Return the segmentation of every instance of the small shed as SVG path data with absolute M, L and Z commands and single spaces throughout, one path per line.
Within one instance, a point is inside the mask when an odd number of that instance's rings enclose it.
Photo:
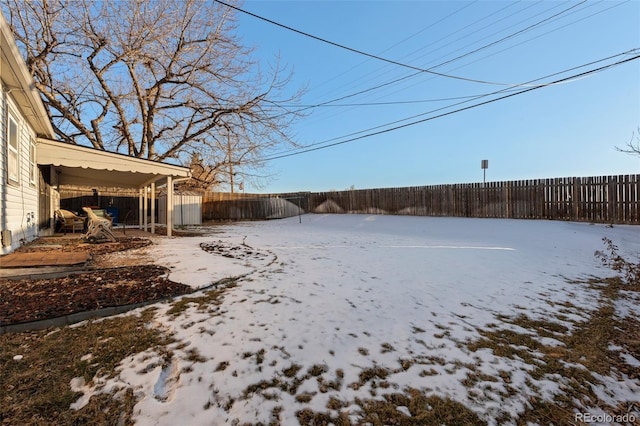
M 196 225 L 202 225 L 202 194 L 194 191 L 177 191 L 174 193 L 173 226 Z M 158 223 L 166 223 L 167 197 L 166 192 L 161 192 L 158 197 Z

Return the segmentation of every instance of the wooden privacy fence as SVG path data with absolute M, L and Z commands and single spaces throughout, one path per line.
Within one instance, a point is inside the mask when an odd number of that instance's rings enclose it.
M 274 219 L 294 216 L 308 211 L 308 205 L 309 193 L 265 194 L 228 193 L 220 192 L 206 192 L 202 200 L 204 220 L 251 220 Z
M 139 199 L 137 190 L 128 190 L 115 188 L 111 189 L 99 189 L 94 192 L 91 188 L 86 188 L 64 187 L 60 189 L 60 204 L 61 208 L 81 213 L 84 206 L 97 206 L 101 208 L 113 208 L 118 210 L 118 223 L 124 223 L 126 218 L 126 224 L 137 224 L 139 215 Z
M 567 220 L 612 223 L 640 224 L 640 175 L 621 175 L 596 177 L 543 179 L 466 184 L 354 190 L 310 193 L 308 202 L 309 212 L 335 212 L 435 216 L 540 219 Z
M 313 193 L 305 192 L 278 194 L 257 194 L 206 192 L 202 198 L 202 220 L 256 220 L 289 217 L 305 212 L 328 213 L 356 213 L 437 216 L 538 219 L 567 220 L 610 223 L 640 224 L 640 175 L 618 175 L 593 177 L 542 179 L 465 184 L 460 184 L 318 192 Z M 82 206 L 93 205 L 118 207 L 121 219 L 129 211 L 128 223 L 138 223 L 138 195 L 136 191 L 102 190 L 95 194 L 90 190 L 61 189 L 61 206 L 79 212 Z

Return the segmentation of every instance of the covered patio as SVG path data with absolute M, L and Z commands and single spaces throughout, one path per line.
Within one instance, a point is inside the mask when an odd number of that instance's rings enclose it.
M 97 245 L 86 242 L 83 238 L 83 234 L 73 233 L 61 234 L 57 233 L 52 236 L 42 237 L 30 244 L 26 250 L 22 247 L 11 253 L 3 256 L 0 265 L 0 281 L 4 278 L 16 279 L 27 278 L 31 279 L 46 278 L 52 276 L 65 276 L 72 273 L 85 272 L 92 269 L 104 267 L 104 258 L 96 263 L 95 253 L 115 253 L 145 245 L 139 241 L 152 239 L 153 235 L 140 229 L 132 228 L 125 229 L 114 227 L 113 232 L 119 243 L 101 244 Z M 133 264 L 143 264 L 148 260 L 142 259 L 138 253 L 134 258 L 114 260 L 116 265 L 109 264 L 105 267 L 126 266 Z M 179 232 L 173 234 L 180 236 Z
M 167 199 L 167 211 L 166 216 L 167 236 L 171 236 L 173 226 L 174 182 L 190 178 L 190 170 L 184 167 L 131 157 L 121 154 L 108 152 L 46 139 L 40 137 L 37 141 L 37 165 L 50 167 L 50 191 L 55 193 L 51 195 L 52 212 L 59 207 L 59 186 L 70 185 L 93 187 L 113 187 L 131 189 L 138 189 L 139 199 L 139 228 L 147 232 L 155 233 L 155 199 L 159 187 L 166 187 Z

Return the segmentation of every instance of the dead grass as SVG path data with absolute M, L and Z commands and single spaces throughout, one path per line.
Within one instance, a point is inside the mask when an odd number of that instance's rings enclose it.
M 215 370 L 216 372 L 221 371 L 227 370 L 225 369 L 228 368 L 230 364 L 228 361 L 224 361 L 219 363 Z
M 322 364 L 316 364 L 308 368 L 305 374 L 300 377 L 296 375 L 302 370 L 302 366 L 293 363 L 292 365 L 282 370 L 282 374 L 269 380 L 262 380 L 256 383 L 247 386 L 243 392 L 244 398 L 248 398 L 254 394 L 258 394 L 267 399 L 274 394 L 273 390 L 277 389 L 283 392 L 296 396 L 296 400 L 301 403 L 309 402 L 313 396 L 319 392 L 325 393 L 332 389 L 337 391 L 341 390 L 344 373 L 341 369 L 336 370 L 336 379 L 329 381 L 325 379 L 323 375 L 329 371 L 327 366 Z M 317 382 L 318 392 L 305 392 L 297 394 L 299 388 L 304 382 L 314 379 Z M 254 355 L 249 352 L 249 356 Z
M 473 412 L 460 403 L 447 398 L 442 398 L 434 396 L 426 396 L 421 390 L 409 388 L 402 393 L 385 394 L 382 399 L 356 399 L 355 404 L 361 408 L 358 413 L 351 413 L 343 408 L 349 405 L 332 397 L 326 407 L 334 412 L 315 412 L 310 409 L 305 409 L 295 412 L 300 425 L 330 425 L 343 426 L 352 425 L 349 414 L 358 414 L 359 419 L 357 424 L 367 424 L 375 426 L 392 425 L 422 426 L 427 425 L 484 425 L 485 423 Z M 402 412 L 397 408 L 403 407 Z
M 363 369 L 360 373 L 358 382 L 351 383 L 349 387 L 355 390 L 360 389 L 368 383 L 370 383 L 373 388 L 377 387 L 379 383 L 384 382 L 385 380 L 392 372 L 391 370 L 383 367 L 377 366 L 372 367 Z
M 198 296 L 184 297 L 173 302 L 171 309 L 166 313 L 175 318 L 186 311 L 189 307 L 194 306 L 200 311 L 207 311 L 213 314 L 215 314 L 217 307 L 223 303 L 224 295 L 228 290 L 237 286 L 235 279 L 229 279 L 225 280 L 221 280 L 218 284 L 218 286 L 210 290 L 204 291 L 202 295 Z
M 549 401 L 531 398 L 526 409 L 517 419 L 518 424 L 532 423 L 566 425 L 575 424 L 574 413 L 583 411 L 585 407 L 599 407 L 610 415 L 624 414 L 631 401 L 619 407 L 610 407 L 593 392 L 593 384 L 601 383 L 594 374 L 617 377 L 622 372 L 637 378 L 639 374 L 622 360 L 618 354 L 610 349 L 611 344 L 622 347 L 624 351 L 636 357 L 640 356 L 639 322 L 634 318 L 621 319 L 616 317 L 613 302 L 619 298 L 620 289 L 630 290 L 620 278 L 594 279 L 576 285 L 586 285 L 600 292 L 600 307 L 589 314 L 583 322 L 573 322 L 572 330 L 551 318 L 547 320 L 532 319 L 525 315 L 520 315 L 514 318 L 502 317 L 504 323 L 516 325 L 527 331 L 521 332 L 495 327 L 480 331 L 481 338 L 466 345 L 470 351 L 488 347 L 497 356 L 521 360 L 533 367 L 529 373 L 534 380 L 557 380 L 552 377 L 562 377 L 562 392 Z M 494 381 L 498 378 L 487 377 L 472 371 L 464 384 L 471 388 L 482 382 Z M 537 336 L 553 338 L 562 343 L 558 345 L 544 344 Z M 507 377 L 502 376 L 501 381 L 508 385 Z M 535 389 L 535 385 L 529 381 L 529 386 Z M 514 419 L 501 419 L 505 421 Z
M 302 403 L 306 403 L 310 402 L 315 395 L 317 393 L 313 392 L 303 392 L 305 393 L 297 394 L 295 398 L 297 402 Z
M 118 364 L 127 357 L 152 348 L 162 352 L 172 339 L 147 326 L 154 312 L 150 308 L 140 316 L 129 316 L 91 323 L 77 327 L 43 331 L 0 335 L 0 393 L 1 397 L 0 416 L 2 424 L 25 425 L 131 424 L 131 417 L 135 399 L 130 389 L 118 398 L 105 394 L 92 397 L 88 405 L 76 411 L 70 409 L 70 405 L 80 397 L 82 393 L 70 391 L 70 380 L 75 377 L 82 377 L 89 384 L 96 375 L 112 377 Z M 14 360 L 15 355 L 23 355 L 22 359 Z
M 326 365 L 320 364 L 316 364 L 314 365 L 308 369 L 308 375 L 316 377 L 328 371 L 328 367 Z
M 404 425 L 482 425 L 486 424 L 472 411 L 460 403 L 447 398 L 443 398 L 435 396 L 427 396 L 418 389 L 409 388 L 403 393 L 385 395 L 383 400 L 376 400 L 358 401 L 363 410 L 362 423 L 369 423 L 375 426 L 379 426 L 391 424 Z M 398 407 L 406 407 L 412 416 L 408 416 L 398 410 Z
M 296 375 L 301 368 L 302 370 L 302 366 L 298 364 L 292 364 L 291 366 L 283 370 L 283 374 L 288 378 L 292 378 L 296 376 Z
M 381 353 L 386 353 L 395 351 L 395 349 L 391 344 L 387 343 L 383 343 L 381 344 L 382 350 L 381 348 Z
M 640 379 L 640 372 L 627 364 L 611 346 L 615 345 L 640 360 L 640 321 L 636 318 L 617 318 L 613 303 L 626 293 L 639 291 L 638 282 L 625 278 L 595 279 L 574 284 L 588 286 L 598 294 L 599 308 L 589 313 L 570 303 L 561 304 L 565 313 L 584 313 L 584 322 L 572 321 L 564 314 L 542 320 L 522 314 L 514 317 L 498 316 L 496 324 L 479 331 L 481 338 L 463 345 L 470 352 L 488 348 L 497 356 L 525 362 L 532 368 L 527 386 L 536 391 L 535 380 L 559 380 L 562 391 L 551 400 L 529 397 L 524 411 L 514 418 L 505 412 L 494 419 L 496 423 L 575 425 L 574 413 L 585 407 L 598 407 L 612 415 L 621 415 L 637 409 L 637 401 L 624 401 L 616 407 L 607 406 L 594 392 L 592 386 L 599 383 L 594 373 L 615 377 L 624 374 L 635 380 Z M 82 395 L 69 389 L 72 377 L 83 377 L 88 384 L 96 376 L 113 377 L 121 360 L 152 348 L 164 359 L 172 358 L 166 349 L 173 339 L 148 326 L 154 311 L 148 308 L 140 317 L 128 316 L 55 330 L 0 335 L 0 423 L 14 425 L 131 424 L 135 397 L 130 388 L 116 396 L 109 394 L 94 395 L 85 407 L 75 412 L 68 407 Z M 295 414 L 301 425 L 351 425 L 353 416 L 358 416 L 357 424 L 384 425 L 480 425 L 485 424 L 474 411 L 453 400 L 428 394 L 426 390 L 409 388 L 398 390 L 389 381 L 392 375 L 421 366 L 450 366 L 446 359 L 434 356 L 416 356 L 398 359 L 399 366 L 394 369 L 376 365 L 362 369 L 356 382 L 347 385 L 355 391 L 367 386 L 374 398 L 339 399 L 339 394 L 329 396 L 324 413 L 303 407 L 328 391 L 340 392 L 344 386 L 344 370 L 336 369 L 334 378 L 325 364 L 315 364 L 305 370 L 298 364 L 292 364 L 269 380 L 264 380 L 246 387 L 243 397 L 248 398 L 255 394 L 269 400 L 278 400 L 282 392 L 293 395 L 302 408 Z M 469 391 L 468 398 L 482 402 L 484 388 L 493 384 L 505 385 L 500 394 L 504 399 L 526 391 L 512 387 L 510 373 L 502 370 L 494 377 L 477 371 L 472 364 L 454 365 L 469 372 L 463 383 Z M 231 278 L 198 296 L 185 297 L 174 302 L 168 314 L 175 318 L 191 308 L 217 315 L 227 290 L 237 286 Z M 246 352 L 244 358 L 254 357 L 258 369 L 265 359 L 266 351 L 262 349 L 256 352 Z M 416 371 L 420 378 L 442 374 L 434 368 L 426 367 Z M 301 385 L 310 380 L 317 382 L 317 390 L 298 393 Z M 270 424 L 281 424 L 282 407 L 274 407 Z M 187 361 L 200 362 L 205 360 L 196 350 L 186 351 Z M 396 350 L 390 343 L 382 343 L 379 352 L 388 353 Z M 435 337 L 448 338 L 448 326 L 437 326 L 442 332 Z M 215 371 L 222 371 L 230 367 L 228 360 L 218 364 Z M 237 400 L 230 398 L 223 406 L 228 412 Z M 368 357 L 369 349 L 360 347 L 357 352 Z M 540 338 L 551 338 L 561 343 L 556 346 Z M 421 334 L 426 330 L 413 326 L 412 333 Z

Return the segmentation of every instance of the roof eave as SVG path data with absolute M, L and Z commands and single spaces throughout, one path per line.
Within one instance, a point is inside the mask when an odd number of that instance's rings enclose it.
M 124 187 L 143 187 L 152 182 L 162 182 L 168 177 L 175 179 L 186 178 L 191 176 L 190 168 L 127 156 L 122 154 L 108 152 L 71 144 L 40 138 L 37 141 L 38 148 L 36 152 L 38 165 L 51 165 L 58 168 L 64 168 L 73 174 L 76 179 L 85 179 L 87 185 L 96 185 L 100 183 L 100 175 L 106 181 L 114 177 Z
M 0 43 L 2 50 L 0 69 L 0 77 L 6 86 L 6 92 L 14 98 L 22 114 L 32 127 L 38 136 L 54 138 L 55 134 L 43 103 L 34 81 L 26 66 L 9 25 L 4 16 L 0 12 Z

